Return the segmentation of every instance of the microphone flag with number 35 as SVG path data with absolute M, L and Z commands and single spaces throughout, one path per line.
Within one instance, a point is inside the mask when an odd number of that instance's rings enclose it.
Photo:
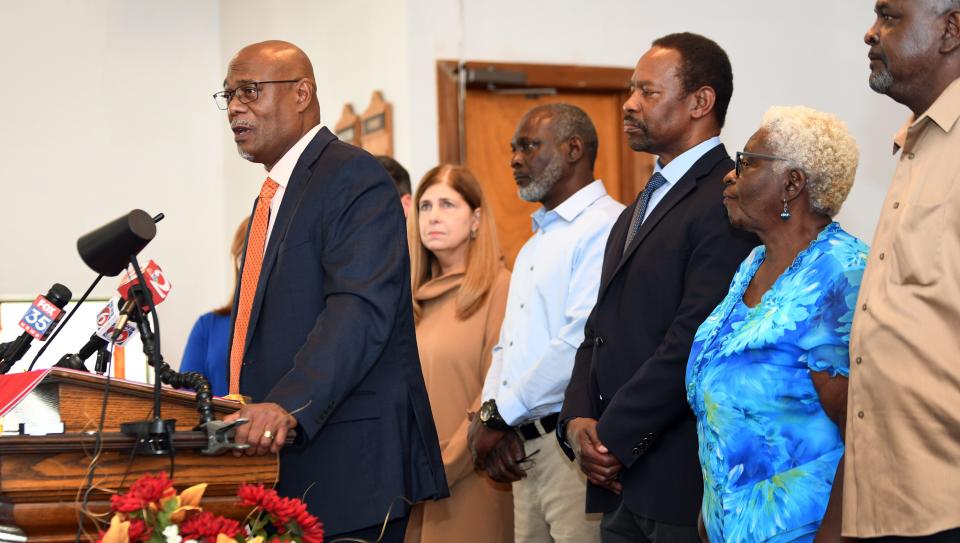
M 59 308 L 42 295 L 38 295 L 25 314 L 19 322 L 19 326 L 34 338 L 43 341 L 55 327 L 56 324 L 63 315 L 63 310 Z

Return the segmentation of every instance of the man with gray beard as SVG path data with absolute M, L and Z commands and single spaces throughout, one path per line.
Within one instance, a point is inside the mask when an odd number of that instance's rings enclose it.
M 471 427 L 469 440 L 477 470 L 484 470 L 496 481 L 513 483 L 516 543 L 549 541 L 579 543 L 599 542 L 599 519 L 586 516 L 583 509 L 586 479 L 576 466 L 568 462 L 553 435 L 578 346 L 583 341 L 584 323 L 595 302 L 599 287 L 601 266 L 607 235 L 624 206 L 612 199 L 593 172 L 598 146 L 596 131 L 586 112 L 570 104 L 549 104 L 533 108 L 522 117 L 513 138 L 511 163 L 521 199 L 543 204 L 532 216 L 534 234 L 523 246 L 515 262 L 499 343 L 494 349 L 482 396 L 485 401 Z
M 846 536 L 885 542 L 954 542 L 960 540 L 960 431 L 960 366 L 958 362 L 960 309 L 960 175 L 960 9 L 960 0 L 878 0 L 875 4 L 875 21 L 863 37 L 868 49 L 870 88 L 906 106 L 912 113 L 893 138 L 893 153 L 899 153 L 896 169 L 876 227 L 853 318 L 849 349 L 851 359 L 848 392 L 841 509 L 838 494 L 841 478 L 838 472 L 829 514 L 842 515 L 842 533 Z

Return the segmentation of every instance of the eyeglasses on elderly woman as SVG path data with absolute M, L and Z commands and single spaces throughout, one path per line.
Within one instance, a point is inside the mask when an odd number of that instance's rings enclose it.
M 735 171 L 736 175 L 739 177 L 743 168 L 746 164 L 743 159 L 746 158 L 748 159 L 753 158 L 783 161 L 788 160 L 785 158 L 776 156 L 742 151 L 736 152 Z

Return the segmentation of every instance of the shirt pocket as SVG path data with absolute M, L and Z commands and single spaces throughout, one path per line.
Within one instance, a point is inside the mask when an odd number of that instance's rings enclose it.
M 905 211 L 893 240 L 892 247 L 895 257 L 892 263 L 891 279 L 895 284 L 904 285 L 931 286 L 938 282 L 942 274 L 942 247 L 944 231 L 946 227 L 945 214 L 945 206 L 941 203 L 932 204 L 912 202 Z

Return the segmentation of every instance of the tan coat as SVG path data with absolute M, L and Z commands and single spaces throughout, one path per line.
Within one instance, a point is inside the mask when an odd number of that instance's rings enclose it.
M 843 497 L 843 535 L 861 538 L 885 536 L 923 536 L 960 527 L 960 350 L 960 273 L 960 105 L 960 77 L 953 82 L 919 118 L 911 118 L 894 139 L 901 155 L 880 216 L 861 285 L 850 337 L 850 364 Z
M 416 330 L 422 369 L 440 442 L 445 470 L 451 494 L 449 499 L 417 505 L 411 513 L 405 541 L 409 543 L 459 542 L 508 543 L 513 541 L 513 503 L 509 485 L 500 485 L 474 471 L 467 443 L 468 420 L 465 412 L 478 410 L 485 376 L 491 362 L 491 352 L 498 340 L 500 328 L 504 314 L 510 275 L 506 269 L 501 268 L 483 306 L 466 320 L 456 318 L 456 298 L 465 274 L 456 271 L 423 284 L 413 296 L 421 303 L 422 314 Z

